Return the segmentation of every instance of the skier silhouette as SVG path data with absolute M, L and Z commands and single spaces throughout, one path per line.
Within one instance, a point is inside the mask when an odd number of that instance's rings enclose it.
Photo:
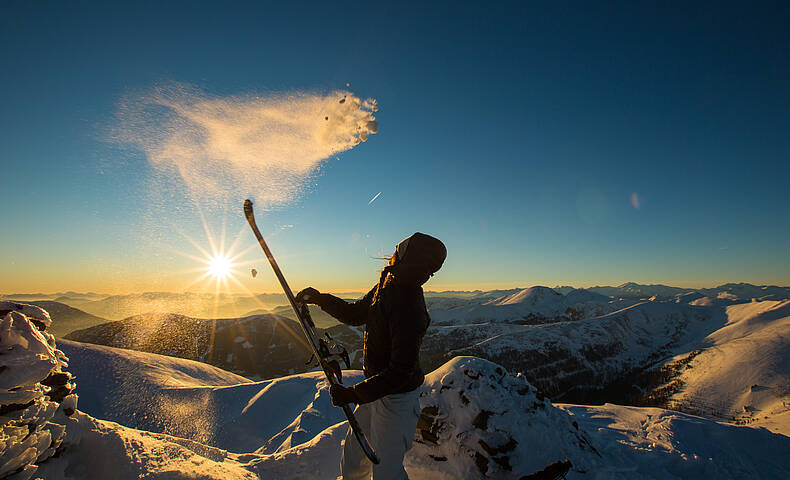
M 332 385 L 330 393 L 335 406 L 351 403 L 357 404 L 355 415 L 364 431 L 369 433 L 369 438 L 380 459 L 379 465 L 372 465 L 354 439 L 350 427 L 347 433 L 341 463 L 341 473 L 344 480 L 370 479 L 371 473 L 374 480 L 399 480 L 408 479 L 403 463 L 404 455 L 411 446 L 419 414 L 419 389 L 425 378 L 419 364 L 419 353 L 422 340 L 430 321 L 421 287 L 442 265 L 446 257 L 446 248 L 441 241 L 431 236 L 417 232 L 399 243 L 387 266 L 382 271 L 378 283 L 360 300 L 350 303 L 332 295 L 321 293 L 310 286 L 297 294 L 297 300 L 317 305 L 338 320 L 349 325 L 365 325 L 363 353 L 363 368 L 365 380 L 353 386 Z

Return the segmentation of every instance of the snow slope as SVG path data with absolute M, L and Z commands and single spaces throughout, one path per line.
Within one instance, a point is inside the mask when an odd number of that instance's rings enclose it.
M 787 454 L 790 444 L 790 438 L 770 432 L 764 429 L 727 425 L 680 413 L 656 408 L 641 408 L 606 404 L 602 406 L 558 405 L 577 421 L 581 428 L 590 433 L 603 459 L 589 475 L 568 475 L 569 480 L 579 478 L 634 479 L 788 479 L 790 464 Z
M 678 379 L 684 386 L 670 400 L 670 406 L 684 411 L 741 423 L 753 423 L 790 436 L 790 300 L 743 303 L 726 307 L 727 321 L 726 325 L 706 336 L 700 343 L 701 352 L 694 356 Z
M 69 368 L 76 376 L 81 411 L 66 417 L 41 408 L 28 411 L 44 441 L 48 431 L 58 435 L 58 442 L 42 442 L 36 475 L 46 479 L 153 478 L 188 479 L 335 479 L 346 426 L 341 411 L 331 406 L 323 375 L 311 372 L 257 383 L 199 362 L 64 341 L 59 347 L 70 357 Z M 518 479 L 554 461 L 569 457 L 574 466 L 568 479 L 790 478 L 790 437 L 752 426 L 732 426 L 668 410 L 605 405 L 598 407 L 553 404 L 520 375 L 512 375 L 496 363 L 467 355 L 449 360 L 427 376 L 420 398 L 421 414 L 414 447 L 407 455 L 405 465 L 412 479 L 489 478 Z M 526 338 L 535 337 L 520 349 L 544 355 L 561 346 L 581 348 L 582 356 L 575 359 L 604 373 L 663 354 L 701 350 L 684 369 L 685 389 L 677 395 L 692 395 L 695 389 L 724 398 L 748 386 L 747 399 L 761 416 L 777 406 L 770 396 L 787 383 L 786 341 L 790 315 L 790 301 L 764 301 L 729 306 L 726 310 L 667 302 L 646 302 L 597 319 L 538 326 L 503 324 L 489 326 L 517 333 L 483 340 L 506 360 Z M 49 353 L 38 359 L 50 365 L 41 375 L 49 374 L 65 358 L 55 351 L 54 339 L 35 331 L 46 328 L 49 317 L 31 309 L 29 321 L 24 313 L 10 312 L 3 321 L 33 341 L 14 341 L 14 358 L 26 358 L 29 347 Z M 462 325 L 443 328 L 472 337 L 481 326 Z M 47 392 L 31 376 L 20 391 Z M 780 430 L 786 417 L 779 413 L 764 424 Z M 100 414 L 115 415 L 124 425 L 94 418 Z M 351 383 L 360 379 L 360 372 L 346 372 Z M 56 417 L 66 429 L 45 425 Z M 557 363 L 552 367 L 561 373 L 573 373 Z M 519 338 L 519 333 L 530 330 L 532 335 Z M 585 349 L 584 345 L 598 345 L 601 349 Z M 550 350 L 538 350 L 542 341 Z M 756 378 L 763 383 L 749 385 Z
M 568 473 L 568 480 L 606 478 L 617 479 L 734 478 L 786 478 L 790 473 L 790 461 L 784 453 L 790 449 L 790 438 L 761 429 L 731 426 L 666 410 L 616 406 L 588 407 L 568 405 L 554 406 L 521 377 L 512 375 L 493 363 L 472 357 L 456 358 L 428 376 L 420 400 L 422 411 L 414 448 L 406 455 L 406 467 L 412 480 L 463 478 L 517 479 L 561 458 L 569 458 L 575 467 Z M 300 390 L 308 385 L 319 398 L 327 385 L 315 374 L 301 374 L 269 382 L 250 399 L 252 383 L 222 387 L 229 393 L 222 408 L 236 408 L 243 403 L 261 407 L 240 427 L 252 432 L 270 423 L 269 434 L 280 426 L 302 420 L 299 430 L 306 430 L 303 436 L 275 449 L 229 453 L 225 444 L 215 447 L 165 434 L 140 431 L 77 412 L 61 454 L 41 464 L 38 473 L 45 479 L 197 479 L 335 479 L 347 423 L 338 420 L 327 402 L 315 402 L 291 418 L 282 403 L 300 403 Z M 312 419 L 306 426 L 305 413 Z
M 594 391 L 633 371 L 651 366 L 676 352 L 686 352 L 688 343 L 693 343 L 721 327 L 727 321 L 722 313 L 716 310 L 668 302 L 644 302 L 600 317 L 539 325 L 521 325 L 498 322 L 465 325 L 431 326 L 424 342 L 424 349 L 433 352 L 447 352 L 432 359 L 430 366 L 435 367 L 456 355 L 473 355 L 491 360 L 513 371 L 522 371 L 531 383 L 554 399 L 561 399 L 582 391 Z
M 70 371 L 77 376 L 81 410 L 95 417 L 113 421 L 133 428 L 174 435 L 237 452 L 249 452 L 262 448 L 267 452 L 276 450 L 283 444 L 301 443 L 302 437 L 319 433 L 309 423 L 314 421 L 310 413 L 320 410 L 332 413 L 326 421 L 336 423 L 344 419 L 341 411 L 332 408 L 326 388 L 316 389 L 323 380 L 322 374 L 316 372 L 259 382 L 253 382 L 210 365 L 178 358 L 61 340 L 60 347 L 71 357 Z M 360 373 L 349 372 L 352 378 L 359 379 Z
M 176 314 L 164 314 L 150 313 L 71 332 L 66 339 L 160 354 L 205 362 L 248 377 L 273 378 L 292 373 L 300 373 L 309 370 L 304 363 L 312 354 L 297 322 L 277 315 L 266 314 L 240 318 L 202 319 Z

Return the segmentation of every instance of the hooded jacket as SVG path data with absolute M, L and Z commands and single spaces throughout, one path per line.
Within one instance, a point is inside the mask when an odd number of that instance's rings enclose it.
M 363 369 L 366 379 L 355 386 L 354 390 L 362 403 L 370 402 L 387 395 L 412 391 L 422 385 L 425 378 L 418 361 L 422 341 L 430 322 L 421 286 L 399 283 L 395 277 L 388 277 L 381 287 L 375 286 L 360 300 L 350 303 L 329 294 L 321 294 L 319 305 L 324 311 L 348 325 L 365 325 L 363 353 Z

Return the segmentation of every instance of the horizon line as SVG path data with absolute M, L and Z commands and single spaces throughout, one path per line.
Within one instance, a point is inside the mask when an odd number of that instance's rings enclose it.
M 647 287 L 654 287 L 659 286 L 692 290 L 717 288 L 726 285 L 751 285 L 757 287 L 767 287 L 790 288 L 790 286 L 764 283 L 758 284 L 747 282 L 725 282 L 710 286 L 679 286 L 663 283 L 642 283 L 629 281 L 614 285 L 607 285 L 575 286 L 571 284 L 550 286 L 542 284 L 536 284 L 526 287 L 518 286 L 491 288 L 461 288 L 423 289 L 427 293 L 466 292 L 504 290 L 523 290 L 535 287 L 543 287 L 552 289 L 569 287 L 576 289 L 605 288 L 618 288 L 630 284 Z M 251 294 L 247 292 L 213 292 L 190 290 L 179 291 L 173 290 L 151 290 L 129 291 L 122 293 L 108 293 L 104 292 L 68 290 L 66 291 L 58 291 L 18 292 L 10 293 L 0 292 L 0 298 L 24 295 L 28 296 L 41 295 L 51 296 L 56 295 L 66 296 L 68 294 L 73 294 L 103 296 L 119 296 L 152 293 L 167 294 L 190 294 L 251 296 L 264 295 L 284 294 L 283 290 L 263 291 Z M 339 288 L 341 289 L 326 289 L 325 293 L 337 293 L 341 294 L 356 293 L 365 293 L 368 289 Z

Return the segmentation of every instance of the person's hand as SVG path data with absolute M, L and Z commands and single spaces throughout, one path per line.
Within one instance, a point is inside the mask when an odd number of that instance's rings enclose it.
M 351 403 L 357 404 L 359 403 L 359 399 L 355 391 L 351 388 L 338 384 L 332 384 L 330 388 L 330 393 L 332 404 L 338 407 Z
M 295 298 L 298 303 L 313 304 L 317 305 L 321 294 L 319 291 L 312 287 L 308 287 L 298 292 Z

